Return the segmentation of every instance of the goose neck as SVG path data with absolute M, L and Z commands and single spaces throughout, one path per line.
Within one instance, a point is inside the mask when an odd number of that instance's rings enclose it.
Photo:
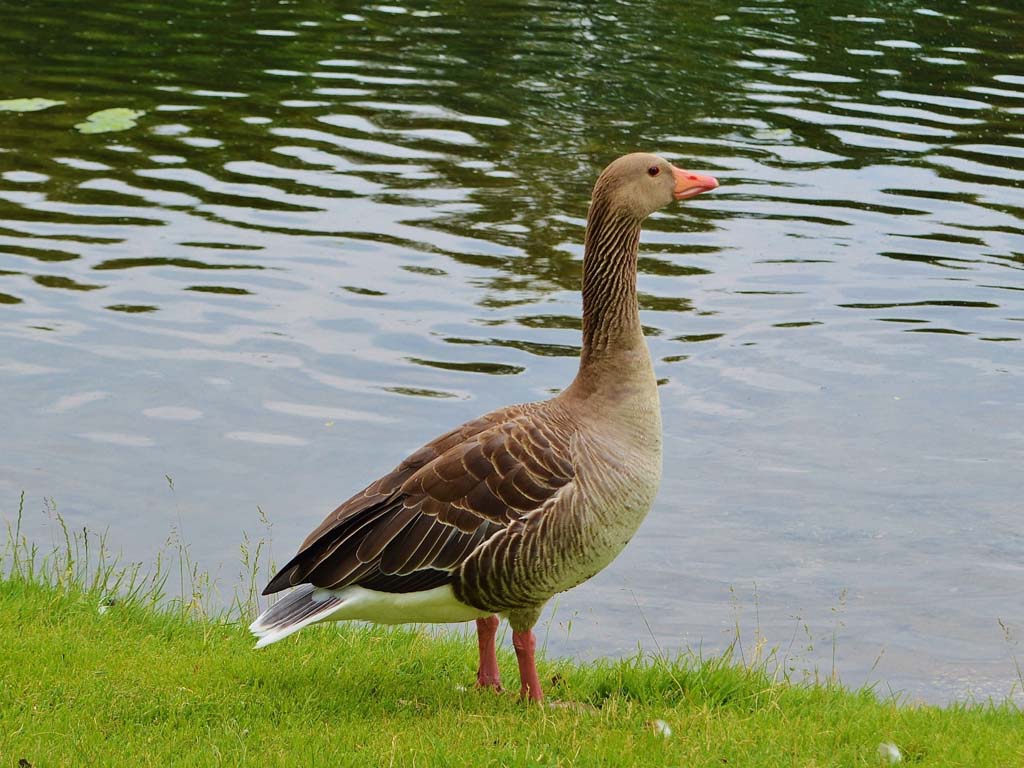
M 636 285 L 638 252 L 641 224 L 634 216 L 614 209 L 595 199 L 590 211 L 585 244 L 583 271 L 583 343 L 581 357 L 581 373 L 588 368 L 621 356 L 631 357 L 641 350 L 647 354 L 640 323 Z

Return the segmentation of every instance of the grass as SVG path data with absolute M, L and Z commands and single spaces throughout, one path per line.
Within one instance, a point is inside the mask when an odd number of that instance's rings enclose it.
M 1009 702 L 946 707 L 910 706 L 832 684 L 803 685 L 772 677 L 766 664 L 738 664 L 728 655 L 711 659 L 642 657 L 591 664 L 549 660 L 540 665 L 549 695 L 581 706 L 555 709 L 521 704 L 512 696 L 465 688 L 475 673 L 475 644 L 465 636 L 438 636 L 424 629 L 385 629 L 352 624 L 312 629 L 257 653 L 242 623 L 209 615 L 197 593 L 171 601 L 164 596 L 165 575 L 115 567 L 101 543 L 65 532 L 62 545 L 44 555 L 21 537 L 19 512 L 3 553 L 0 583 L 0 766 L 156 765 L 375 766 L 874 766 L 890 764 L 878 749 L 883 742 L 898 745 L 904 764 L 919 766 L 1024 766 L 1024 715 Z M 245 580 L 232 608 L 239 616 L 250 610 L 253 596 Z M 500 657 L 507 683 L 516 680 L 514 657 L 507 652 Z M 187 550 L 178 561 L 189 573 Z M 253 575 L 259 566 L 257 558 L 248 560 Z

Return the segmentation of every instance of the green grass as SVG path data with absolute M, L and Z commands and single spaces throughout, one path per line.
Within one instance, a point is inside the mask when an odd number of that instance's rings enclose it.
M 896 743 L 907 766 L 1024 766 L 1024 715 L 1010 703 L 949 707 L 907 706 L 835 685 L 798 685 L 771 678 L 765 664 L 752 669 L 726 658 L 639 658 L 590 664 L 548 660 L 540 666 L 550 696 L 583 706 L 557 709 L 521 704 L 515 697 L 467 688 L 475 673 L 475 645 L 469 637 L 439 636 L 421 628 L 392 630 L 352 625 L 313 628 L 257 653 L 243 625 L 206 616 L 196 600 L 163 600 L 164 578 L 112 567 L 100 549 L 89 553 L 81 540 L 68 535 L 63 547 L 43 558 L 23 540 L 16 526 L 9 532 L 0 578 L 0 766 L 121 766 L 218 765 L 291 766 L 573 766 L 880 766 L 879 744 Z M 506 652 L 500 659 L 508 684 L 516 680 L 514 656 Z M 666 738 L 651 725 L 660 719 L 673 733 Z M 249 594 L 245 586 L 236 608 L 244 613 Z

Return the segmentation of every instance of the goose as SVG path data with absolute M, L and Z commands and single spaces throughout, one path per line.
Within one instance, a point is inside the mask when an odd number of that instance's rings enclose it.
M 536 667 L 534 627 L 548 599 L 589 579 L 612 561 L 632 537 L 650 509 L 660 483 L 662 463 L 661 419 L 656 379 L 640 323 L 636 286 L 638 249 L 642 220 L 671 201 L 688 199 L 719 186 L 716 178 L 679 169 L 655 154 L 633 152 L 608 164 L 595 183 L 587 221 L 582 278 L 582 347 L 578 372 L 571 384 L 552 399 L 500 408 L 435 438 L 329 514 L 263 589 L 264 596 L 293 589 L 251 623 L 260 648 L 320 621 L 363 620 L 382 624 L 476 622 L 479 655 L 476 686 L 502 691 L 495 647 L 500 615 L 508 618 L 519 669 L 521 698 L 541 702 L 543 694 Z

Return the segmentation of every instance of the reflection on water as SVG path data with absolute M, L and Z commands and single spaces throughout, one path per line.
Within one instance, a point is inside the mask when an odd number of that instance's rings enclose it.
M 1015 3 L 869 3 L 857 16 L 806 0 L 743 4 L 417 0 L 399 5 L 154 3 L 3 5 L 0 52 L 7 98 L 39 96 L 66 102 L 38 112 L 0 114 L 0 377 L 4 394 L 0 489 L 10 510 L 20 491 L 54 497 L 73 525 L 105 529 L 128 559 L 149 559 L 175 525 L 203 564 L 234 563 L 242 529 L 255 530 L 258 504 L 274 522 L 274 551 L 280 560 L 332 505 L 434 434 L 494 406 L 547 396 L 569 381 L 579 346 L 579 274 L 588 190 L 601 165 L 626 150 L 650 149 L 722 179 L 721 190 L 650 220 L 639 265 L 642 315 L 660 378 L 666 433 L 666 478 L 657 506 L 635 542 L 606 573 L 559 600 L 548 651 L 588 655 L 630 652 L 638 641 L 667 648 L 725 646 L 738 620 L 749 638 L 755 624 L 802 667 L 830 669 L 834 631 L 839 674 L 853 684 L 873 679 L 931 700 L 1009 692 L 1024 627 L 1022 498 L 1024 335 L 1024 81 L 1019 50 L 1024 16 Z M 137 127 L 122 133 L 83 135 L 72 128 L 90 112 L 120 106 L 147 111 Z

